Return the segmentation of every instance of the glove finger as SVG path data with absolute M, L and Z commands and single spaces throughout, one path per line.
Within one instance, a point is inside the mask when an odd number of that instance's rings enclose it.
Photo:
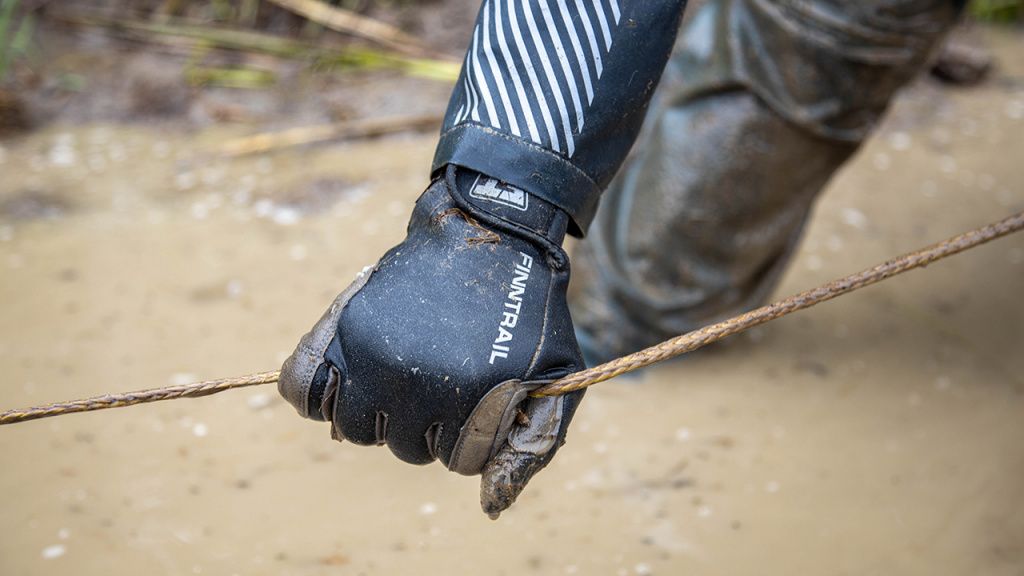
M 411 464 L 422 465 L 432 463 L 436 458 L 436 436 L 441 433 L 443 427 L 439 422 L 425 426 L 396 426 L 387 431 L 387 444 L 392 453 L 401 460 Z
M 559 447 L 564 442 L 565 432 L 582 394 L 575 394 L 567 396 L 551 397 L 528 400 L 524 406 L 525 421 L 522 417 L 509 435 L 508 440 L 484 467 L 481 482 L 481 508 L 493 519 L 497 519 L 500 513 L 512 505 L 535 474 L 545 467 L 551 460 Z
M 334 429 L 334 433 L 355 444 L 367 446 L 380 445 L 384 444 L 390 422 L 390 417 L 385 411 L 377 409 L 376 405 L 372 402 L 372 395 L 360 392 L 357 385 L 347 380 L 342 382 L 338 389 L 334 402 L 331 419 Z
M 284 362 L 278 382 L 279 393 L 304 417 L 321 421 L 320 405 L 316 398 L 310 403 L 310 391 L 316 392 L 315 396 L 320 397 L 323 393 L 323 389 L 312 390 L 315 381 L 319 380 L 322 385 L 326 380 L 326 368 L 324 362 L 328 347 L 336 337 L 338 322 L 343 310 L 351 298 L 366 284 L 372 272 L 364 269 L 349 287 L 336 297 L 332 304 L 309 332 L 302 337 L 298 346 L 291 356 Z
M 347 440 L 359 445 L 386 445 L 400 460 L 413 464 L 427 464 L 435 459 L 431 443 L 441 427 L 435 427 L 429 416 L 417 413 L 413 406 L 399 406 L 383 407 L 379 405 L 373 391 L 377 383 L 345 381 L 339 388 L 337 398 L 334 403 L 332 420 L 335 431 Z

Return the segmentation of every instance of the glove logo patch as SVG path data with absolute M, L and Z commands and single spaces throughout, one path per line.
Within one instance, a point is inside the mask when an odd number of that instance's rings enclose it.
M 513 330 L 518 323 L 527 282 L 531 273 L 533 261 L 533 257 L 520 252 L 521 261 L 516 263 L 510 290 L 504 303 L 502 311 L 502 318 L 498 327 L 498 334 L 492 345 L 489 364 L 493 365 L 498 358 L 507 358 L 510 350 L 510 344 L 513 338 Z
M 529 195 L 524 191 L 494 179 L 479 176 L 469 193 L 471 197 L 499 204 L 523 211 L 527 211 Z

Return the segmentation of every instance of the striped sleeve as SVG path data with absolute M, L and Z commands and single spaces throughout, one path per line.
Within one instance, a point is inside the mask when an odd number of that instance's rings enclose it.
M 623 0 L 484 0 L 449 107 L 434 163 L 435 173 L 449 164 L 464 166 L 526 190 L 561 207 L 573 218 L 576 234 L 582 235 L 595 212 L 601 192 L 621 165 L 637 135 L 648 104 L 672 48 L 685 1 Z

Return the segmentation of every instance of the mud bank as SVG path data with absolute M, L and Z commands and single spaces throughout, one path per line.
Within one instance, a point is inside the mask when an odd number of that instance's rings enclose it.
M 439 465 L 416 468 L 397 462 L 387 451 L 335 444 L 324 426 L 299 419 L 271 388 L 37 422 L 0 429 L 0 572 L 7 574 L 463 574 L 823 574 L 1020 575 L 1024 561 L 1024 238 L 1014 237 L 770 325 L 712 351 L 592 389 L 559 458 L 498 523 L 478 511 L 476 480 L 446 473 Z M 89 125 L 56 127 L 0 144 L 0 408 L 275 368 L 339 289 L 402 235 L 409 209 L 425 183 L 434 138 L 403 137 L 228 161 L 207 153 L 239 133 L 237 126 L 187 133 L 167 128 Z M 1024 61 L 1020 36 L 992 36 L 1002 66 L 991 83 L 965 92 L 918 84 L 901 98 L 881 131 L 832 183 L 780 292 L 790 293 L 1024 208 Z

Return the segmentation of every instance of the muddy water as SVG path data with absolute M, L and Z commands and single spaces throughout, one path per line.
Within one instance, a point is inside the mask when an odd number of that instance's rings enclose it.
M 560 458 L 499 522 L 491 522 L 477 509 L 477 482 L 430 467 L 401 465 L 385 450 L 334 444 L 324 426 L 301 420 L 267 388 L 0 428 L 0 573 L 7 574 L 945 574 L 1020 575 L 1024 561 L 1024 237 L 1011 238 L 769 326 L 717 349 L 591 390 Z M 401 236 L 409 206 L 422 187 L 433 139 L 410 137 L 230 161 L 209 154 L 237 133 L 222 128 L 194 135 L 171 128 L 56 127 L 0 147 L 0 408 L 275 368 L 340 287 Z M 789 293 L 1024 208 L 1024 97 L 1022 59 L 1006 58 L 998 79 L 980 89 L 950 92 L 919 85 L 902 97 L 882 131 L 832 183 L 780 292 Z M 996 36 L 1000 54 L 1021 54 L 1021 40 Z

